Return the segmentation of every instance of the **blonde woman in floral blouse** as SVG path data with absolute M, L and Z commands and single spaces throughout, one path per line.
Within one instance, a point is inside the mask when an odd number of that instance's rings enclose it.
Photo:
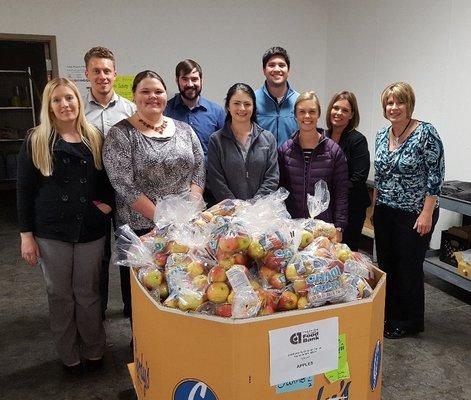
M 387 282 L 384 337 L 392 339 L 398 339 L 408 335 L 415 335 L 424 330 L 424 296 L 423 263 L 433 230 L 438 218 L 438 198 L 444 178 L 444 151 L 440 137 L 432 124 L 411 118 L 415 103 L 415 96 L 410 84 L 398 82 L 387 86 L 381 96 L 384 115 L 392 124 L 379 131 L 376 138 L 374 208 L 374 227 L 379 267 L 387 273 Z
M 201 195 L 205 180 L 204 157 L 200 142 L 191 127 L 185 123 L 163 116 L 167 101 L 166 87 L 161 77 L 153 71 L 147 70 L 137 74 L 133 82 L 132 90 L 137 108 L 137 112 L 129 118 L 121 121 L 111 128 L 105 140 L 103 151 L 103 158 L 105 167 L 116 194 L 117 226 L 128 224 L 139 236 L 148 232 L 154 227 L 153 218 L 157 199 L 169 194 L 184 194 L 190 192 Z M 123 296 L 125 307 L 130 307 L 129 269 L 121 266 Z

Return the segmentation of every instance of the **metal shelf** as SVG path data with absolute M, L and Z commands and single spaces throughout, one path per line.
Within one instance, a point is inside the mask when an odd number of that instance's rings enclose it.
M 10 106 L 6 107 L 0 107 L 0 110 L 32 110 L 32 107 L 13 107 Z
M 471 280 L 466 278 L 458 273 L 456 268 L 441 261 L 438 257 L 438 250 L 433 251 L 428 253 L 423 265 L 425 271 L 459 287 L 470 292 L 471 292 Z M 445 196 L 440 196 L 439 202 L 440 208 L 445 209 L 466 215 L 471 215 L 471 203 L 461 200 Z

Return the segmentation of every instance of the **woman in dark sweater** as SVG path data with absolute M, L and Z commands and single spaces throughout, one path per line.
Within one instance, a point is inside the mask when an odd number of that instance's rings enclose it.
M 318 99 L 315 93 L 311 91 L 302 93 L 295 102 L 295 113 L 300 129 L 278 149 L 280 172 L 280 185 L 286 188 L 291 193 L 285 203 L 289 212 L 293 218 L 310 218 L 307 206 L 307 194 L 314 195 L 314 186 L 321 179 L 326 182 L 330 193 L 330 203 L 328 209 L 316 217 L 334 224 L 338 231 L 337 240 L 341 242 L 343 229 L 347 226 L 348 208 L 348 175 L 346 159 L 340 147 L 333 141 L 326 136 L 322 130 L 317 128 L 317 124 L 320 113 L 320 107 Z
M 370 199 L 366 183 L 368 176 L 370 165 L 370 157 L 366 137 L 355 129 L 358 126 L 360 119 L 356 98 L 354 94 L 348 91 L 343 91 L 334 95 L 329 104 L 326 116 L 326 122 L 328 129 L 326 135 L 336 142 L 342 149 L 347 159 L 349 180 L 348 185 L 349 190 L 348 195 L 348 224 L 343 234 L 343 240 L 353 251 L 358 251 L 358 245 L 366 215 L 366 210 L 370 204 Z
M 270 132 L 265 130 L 256 124 L 256 106 L 255 95 L 251 87 L 243 83 L 236 83 L 229 89 L 226 97 L 225 106 L 227 111 L 225 127 L 211 135 L 208 148 L 208 180 L 211 191 L 218 202 L 227 198 L 247 200 L 259 195 L 265 195 L 275 191 L 278 187 L 279 175 L 275 136 Z
M 57 78 L 47 84 L 43 94 L 40 125 L 34 128 L 20 150 L 18 161 L 17 202 L 21 241 L 21 255 L 30 266 L 40 264 L 46 281 L 51 327 L 56 347 L 66 372 L 77 373 L 82 371 L 81 357 L 89 367 L 95 368 L 100 365 L 105 347 L 105 333 L 101 316 L 99 285 L 99 276 L 105 236 L 106 221 L 111 210 L 111 187 L 102 166 L 101 151 L 102 135 L 95 127 L 87 122 L 84 116 L 83 105 L 76 85 L 67 79 Z

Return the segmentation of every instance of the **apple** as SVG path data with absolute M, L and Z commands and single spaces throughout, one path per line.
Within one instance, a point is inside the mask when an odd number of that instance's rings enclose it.
M 247 250 L 251 242 L 251 241 L 250 237 L 246 234 L 241 234 L 237 237 L 238 249 L 239 251 L 243 251 Z
M 303 309 L 308 308 L 309 302 L 307 297 L 305 296 L 301 296 L 300 298 L 299 296 L 297 307 L 299 309 Z
M 249 281 L 251 286 L 252 286 L 253 289 L 257 289 L 261 287 L 260 286 L 259 282 L 258 282 L 254 279 L 250 279 Z
M 280 271 L 282 267 L 285 263 L 285 259 L 282 257 L 275 255 L 274 252 L 269 252 L 266 256 L 263 261 L 263 266 L 265 266 L 276 271 Z
M 222 317 L 229 318 L 232 316 L 232 305 L 227 303 L 225 303 L 217 306 L 215 310 L 215 315 Z
M 201 216 L 204 221 L 209 222 L 212 220 L 213 216 L 213 214 L 209 211 L 205 211 L 201 213 Z
M 288 290 L 285 290 L 281 295 L 278 302 L 278 309 L 284 311 L 296 309 L 298 301 L 298 297 L 295 293 Z
M 227 284 L 223 282 L 215 282 L 210 284 L 206 292 L 206 293 L 208 300 L 218 304 L 226 302 L 227 299 L 229 294 L 230 290 Z
M 306 295 L 308 286 L 305 279 L 300 278 L 293 281 L 293 288 L 295 292 L 299 295 L 304 296 Z
M 305 230 L 303 230 L 301 234 L 301 239 L 299 247 L 301 249 L 303 249 L 309 245 L 314 239 L 312 232 Z
M 276 309 L 274 306 L 270 305 L 264 305 L 260 310 L 258 314 L 259 316 L 263 316 L 270 315 L 275 313 Z
M 226 252 L 232 254 L 238 250 L 238 240 L 236 237 L 228 236 L 223 236 L 219 238 L 218 243 L 218 247 L 221 251 Z
M 154 256 L 155 264 L 159 267 L 161 268 L 165 266 L 168 256 L 168 254 L 160 252 L 161 253 L 155 253 Z
M 203 274 L 195 276 L 192 280 L 192 283 L 194 287 L 200 290 L 205 290 L 207 285 L 208 285 L 208 280 L 206 275 Z
M 176 297 L 167 297 L 163 303 L 164 306 L 171 308 L 177 308 L 178 306 L 178 301 Z
M 248 249 L 248 253 L 250 257 L 257 260 L 263 258 L 266 254 L 266 252 L 262 246 L 258 241 L 252 241 L 249 246 Z
M 167 249 L 169 253 L 186 253 L 189 251 L 189 247 L 180 243 L 174 241 L 170 241 L 169 243 L 168 241 Z
M 234 264 L 243 265 L 245 265 L 246 266 L 248 262 L 247 257 L 242 253 L 237 253 L 233 255 L 234 260 Z
M 234 295 L 235 297 L 235 292 L 232 290 L 231 290 L 228 296 L 227 301 L 230 305 L 231 304 L 233 303 Z
M 208 274 L 208 280 L 210 283 L 219 282 L 225 282 L 227 278 L 225 270 L 226 269 L 221 266 L 216 266 L 212 268 L 211 269 Z
M 194 260 L 187 265 L 186 268 L 187 273 L 189 274 L 191 278 L 193 278 L 204 273 L 204 267 L 202 263 L 198 261 Z
M 142 282 L 145 287 L 149 290 L 151 290 L 159 288 L 159 287 L 162 282 L 162 274 L 159 270 L 155 269 L 149 269 L 149 270 L 145 272 L 142 276 Z
M 347 248 L 343 248 L 341 249 L 335 253 L 336 257 L 342 262 L 344 262 L 352 258 L 352 251 Z
M 261 278 L 268 282 L 269 282 L 270 278 L 276 273 L 276 271 L 267 267 L 263 266 L 259 269 L 258 273 L 260 277 Z
M 164 282 L 162 283 L 161 283 L 159 287 L 160 297 L 162 299 L 166 299 L 168 297 L 169 293 L 168 287 L 166 283 Z
M 288 264 L 285 270 L 285 275 L 288 280 L 288 281 L 293 282 L 298 279 L 300 278 L 300 277 L 296 268 L 295 264 L 291 263 L 289 264 Z
M 229 256 L 225 258 L 218 261 L 219 266 L 226 270 L 230 269 L 234 264 L 235 266 L 235 260 L 234 256 Z
M 183 311 L 196 310 L 203 302 L 203 298 L 202 294 L 195 291 L 187 290 L 189 291 L 184 291 L 179 295 L 178 300 L 178 308 Z
M 276 274 L 272 275 L 268 282 L 273 288 L 277 289 L 281 289 L 285 287 L 286 285 L 286 278 L 284 274 L 280 273 L 274 273 Z

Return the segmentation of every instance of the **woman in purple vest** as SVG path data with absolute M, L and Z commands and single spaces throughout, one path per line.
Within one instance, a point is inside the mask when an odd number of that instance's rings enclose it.
M 310 91 L 300 94 L 295 103 L 294 110 L 300 129 L 278 149 L 280 173 L 280 185 L 286 188 L 291 193 L 285 203 L 292 218 L 310 218 L 307 206 L 307 194 L 313 194 L 315 184 L 321 179 L 326 182 L 330 193 L 330 203 L 328 208 L 316 218 L 335 224 L 338 231 L 337 240 L 341 242 L 343 229 L 347 226 L 348 218 L 348 169 L 346 159 L 340 147 L 325 135 L 322 129 L 317 128 L 317 122 L 320 115 L 320 106 L 318 98 L 314 92 Z

